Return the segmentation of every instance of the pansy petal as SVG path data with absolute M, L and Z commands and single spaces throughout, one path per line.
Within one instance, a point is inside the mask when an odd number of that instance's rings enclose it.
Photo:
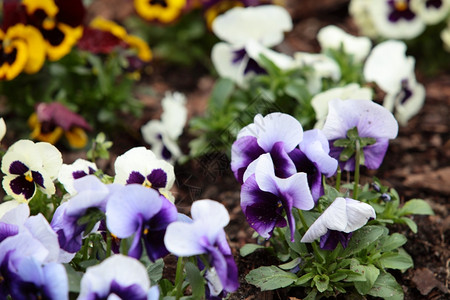
M 250 58 L 254 60 L 259 64 L 261 61 L 261 55 L 273 62 L 276 66 L 282 70 L 288 70 L 294 68 L 294 61 L 292 57 L 287 55 L 283 53 L 277 52 L 265 47 L 256 41 L 254 40 L 249 40 L 245 46 L 245 49 Z
M 194 223 L 174 222 L 168 225 L 164 239 L 165 246 L 170 252 L 178 256 L 186 257 L 200 254 L 205 253 L 205 249 L 200 245 L 198 241 L 200 237 L 198 231 L 197 225 Z
M 304 132 L 304 138 L 300 145 L 300 150 L 305 153 L 309 160 L 313 162 L 317 167 L 320 172 L 328 177 L 334 175 L 337 169 L 338 161 L 329 155 L 329 150 L 330 150 L 328 141 L 325 135 L 321 131 L 317 129 L 313 129 Z
M 43 262 L 57 262 L 58 260 L 60 247 L 57 235 L 50 226 L 48 222 L 42 214 L 37 214 L 39 215 L 30 216 L 25 223 L 25 227 L 32 233 L 33 237 L 41 242 L 46 248 L 50 252 L 46 258 Z
M 235 7 L 220 15 L 214 21 L 212 27 L 213 32 L 221 39 L 237 46 L 243 46 L 248 40 L 252 39 L 258 41 L 265 46 L 270 47 L 279 44 L 284 38 L 284 32 L 292 30 L 293 25 L 290 15 L 284 7 L 273 5 L 261 5 L 263 6 L 241 8 L 243 7 Z
M 301 242 L 305 242 L 308 243 L 312 242 L 323 235 L 326 234 L 329 229 L 333 230 L 342 231 L 346 228 L 347 224 L 346 199 L 338 197 L 333 202 L 316 220 L 309 228 L 302 238 Z
M 198 219 L 207 220 L 210 226 L 221 228 L 225 227 L 229 223 L 230 219 L 229 214 L 227 210 L 224 205 L 214 200 L 205 199 L 203 200 L 198 200 L 193 202 L 191 209 L 191 215 L 194 221 Z
M 252 228 L 265 238 L 270 238 L 271 235 L 275 227 L 285 227 L 287 224 L 285 219 L 282 215 L 282 209 L 279 204 L 279 200 L 277 196 L 271 193 L 262 191 L 258 186 L 256 182 L 255 175 L 250 176 L 241 187 L 241 206 L 248 222 Z
M 136 232 L 138 224 L 136 221 L 140 217 L 146 220 L 148 220 L 156 214 L 158 213 L 162 206 L 162 202 L 158 194 L 155 190 L 146 188 L 140 185 L 128 185 L 111 195 L 106 206 L 107 226 L 111 232 L 120 238 L 127 238 Z
M 42 167 L 44 168 L 45 172 L 52 180 L 57 178 L 58 174 L 63 162 L 61 152 L 54 146 L 49 143 L 43 142 L 36 143 L 36 148 L 39 152 L 42 158 Z
M 232 46 L 226 43 L 221 42 L 214 45 L 211 51 L 211 58 L 214 66 L 219 75 L 224 78 L 228 78 L 236 83 L 240 86 L 246 85 L 245 80 L 249 75 L 245 75 L 244 71 L 247 65 L 249 58 L 245 57 L 240 61 L 235 63 L 233 62 L 235 54 L 236 49 Z
M 352 232 L 360 228 L 365 225 L 370 218 L 376 219 L 376 214 L 374 209 L 371 205 L 349 198 L 345 198 L 346 203 L 347 221 L 347 225 L 343 231 L 347 233 Z
M 264 153 L 264 150 L 258 145 L 256 137 L 252 136 L 244 136 L 239 138 L 233 143 L 231 151 L 232 155 L 231 160 L 231 168 L 236 178 L 241 184 L 245 181 L 244 177 L 244 173 L 251 162 L 255 161 L 260 155 Z

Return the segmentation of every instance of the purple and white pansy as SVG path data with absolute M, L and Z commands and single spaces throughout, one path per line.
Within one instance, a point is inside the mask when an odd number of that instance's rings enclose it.
M 55 193 L 55 186 L 53 181 L 57 176 L 62 164 L 62 158 L 61 154 L 57 148 L 50 144 L 45 142 L 41 142 L 35 143 L 29 140 L 19 140 L 10 147 L 2 159 L 2 171 L 5 175 L 2 183 L 3 187 L 7 194 L 11 196 L 15 199 L 22 202 L 28 201 L 32 199 L 38 189 L 47 195 L 51 195 Z
M 241 206 L 249 224 L 254 229 L 264 238 L 270 238 L 275 227 L 285 227 L 288 223 L 291 233 L 291 240 L 294 240 L 295 222 L 292 212 L 293 207 L 304 210 L 309 210 L 313 208 L 315 204 L 308 183 L 307 173 L 301 172 L 294 172 L 291 176 L 283 178 L 276 176 L 274 164 L 270 154 L 267 153 L 262 155 L 256 160 L 252 164 L 247 170 L 244 175 L 244 183 L 241 189 Z M 287 216 L 287 223 L 283 213 Z
M 340 242 L 344 249 L 346 248 L 350 239 L 352 232 L 364 226 L 370 218 L 376 219 L 376 214 L 372 206 L 370 205 L 353 199 L 338 197 L 331 204 L 314 222 L 305 233 L 300 242 L 309 243 L 313 242 L 320 237 L 320 248 L 328 250 L 332 250 L 336 248 L 337 244 Z
M 215 67 L 220 76 L 229 78 L 241 86 L 245 86 L 247 78 L 253 73 L 258 73 L 265 72 L 254 59 L 248 56 L 247 51 L 247 44 L 251 41 L 260 45 L 265 48 L 270 48 L 280 43 L 284 38 L 284 32 L 292 30 L 293 26 L 291 17 L 285 8 L 277 5 L 264 5 L 253 7 L 234 7 L 223 14 L 216 17 L 212 25 L 212 29 L 216 36 L 225 42 L 216 43 L 212 50 L 212 60 Z
M 106 259 L 98 265 L 87 268 L 86 272 L 81 280 L 80 293 L 77 300 L 104 299 L 125 299 L 148 300 L 155 300 L 159 299 L 159 291 L 157 286 L 150 287 L 150 282 L 146 268 L 137 259 L 119 254 L 110 257 Z
M 185 222 L 179 221 L 171 223 L 168 227 L 164 240 L 166 246 L 169 251 L 177 256 L 186 257 L 197 255 L 205 255 L 207 261 L 209 270 L 213 270 L 213 277 L 218 276 L 222 287 L 225 292 L 234 292 L 238 287 L 238 271 L 230 248 L 227 242 L 224 228 L 230 221 L 229 215 L 225 207 L 221 204 L 212 200 L 198 200 L 193 203 L 191 209 L 192 222 Z M 214 286 L 214 294 L 220 293 L 217 283 Z
M 128 251 L 128 255 L 138 259 L 141 258 L 143 251 L 142 243 L 150 260 L 154 261 L 159 258 L 163 257 L 169 253 L 164 244 L 164 236 L 168 225 L 177 220 L 178 216 L 176 207 L 167 199 L 156 191 L 137 184 L 131 184 L 125 186 L 120 190 L 112 194 L 106 206 L 106 224 L 111 233 L 121 239 L 130 237 L 134 235 L 132 243 Z
M 172 188 L 175 180 L 174 169 L 171 164 L 162 159 L 158 159 L 152 151 L 147 149 L 144 147 L 136 147 L 129 150 L 117 158 L 114 165 L 116 175 L 114 179 L 114 183 L 125 184 L 139 184 L 149 188 L 153 188 L 168 197 L 172 200 L 172 197 L 169 190 Z
M 83 236 L 85 236 L 90 232 L 85 232 L 88 224 L 79 224 L 79 219 L 92 211 L 97 210 L 104 213 L 106 210 L 106 204 L 111 194 L 123 188 L 123 185 L 111 184 L 107 185 L 101 182 L 98 178 L 93 175 L 89 175 L 74 181 L 74 186 L 77 193 L 67 201 L 61 204 L 56 210 L 53 216 L 51 223 L 52 228 L 58 235 L 59 244 L 61 248 L 69 253 L 75 253 L 81 249 Z M 96 231 L 101 222 L 98 222 L 91 231 Z
M 275 227 L 284 227 L 289 224 L 292 240 L 295 232 L 294 218 L 292 212 L 293 207 L 307 211 L 312 209 L 319 197 L 323 195 L 322 176 L 330 177 L 337 171 L 337 160 L 329 156 L 329 149 L 328 141 L 320 130 L 312 130 L 304 132 L 300 123 L 289 114 L 273 113 L 264 117 L 257 115 L 253 123 L 243 128 L 239 133 L 235 142 L 232 147 L 232 154 L 231 167 L 237 180 L 242 183 L 241 198 L 241 205 L 248 222 L 262 237 L 270 238 Z
M 382 106 L 370 100 L 345 100 L 335 99 L 329 102 L 329 112 L 323 128 L 323 132 L 329 141 L 330 145 L 330 155 L 340 161 L 339 163 L 342 169 L 349 171 L 355 170 L 355 159 L 354 155 L 343 161 L 340 156 L 345 147 L 335 146 L 335 141 L 348 138 L 349 131 L 356 129 L 358 138 L 362 138 L 373 139 L 373 142 L 361 147 L 364 157 L 363 165 L 370 169 L 376 169 L 381 165 L 389 143 L 389 139 L 396 138 L 398 131 L 398 123 L 392 114 Z

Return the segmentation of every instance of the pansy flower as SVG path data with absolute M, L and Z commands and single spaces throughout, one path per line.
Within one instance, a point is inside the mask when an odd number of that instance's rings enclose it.
M 25 7 L 27 15 L 27 20 L 28 24 L 32 25 L 39 29 L 46 42 L 46 49 L 48 58 L 52 61 L 58 60 L 70 52 L 72 48 L 81 37 L 83 29 L 82 25 L 85 14 L 85 9 L 81 0 L 73 0 L 69 1 L 61 0 L 23 0 L 22 3 Z
M 117 158 L 114 165 L 116 175 L 114 179 L 114 183 L 125 184 L 139 184 L 154 189 L 171 198 L 170 192 L 175 180 L 174 170 L 173 166 L 164 160 L 160 159 L 157 159 L 154 153 L 144 147 L 136 147 L 129 150 Z
M 129 48 L 134 50 L 141 61 L 146 62 L 150 61 L 152 57 L 152 53 L 148 45 L 139 37 L 128 34 L 125 28 L 114 22 L 100 17 L 96 17 L 91 22 L 89 26 L 84 28 L 84 32 L 82 37 L 78 42 L 78 46 L 80 49 L 89 51 L 93 53 L 101 53 L 106 54 L 112 52 L 115 47 L 119 46 L 125 48 Z
M 341 155 L 345 147 L 337 141 L 345 141 L 347 138 L 358 139 L 367 143 L 361 146 L 361 164 L 370 169 L 376 169 L 381 165 L 389 143 L 389 139 L 396 138 L 398 131 L 398 124 L 393 115 L 386 109 L 382 106 L 374 102 L 367 100 L 347 100 L 333 99 L 329 104 L 329 112 L 323 128 L 323 132 L 329 141 L 330 145 L 330 155 L 340 161 L 339 163 L 342 169 L 350 171 L 355 170 L 355 162 L 354 151 L 350 153 L 346 153 L 346 160 Z
M 0 275 L 2 279 L 0 283 L 0 298 L 7 299 L 9 294 L 14 299 L 27 299 L 31 296 L 38 294 L 47 299 L 68 299 L 68 279 L 64 268 L 61 264 L 55 263 L 43 263 L 43 261 L 48 255 L 48 251 L 41 242 L 36 239 L 26 230 L 16 235 L 9 237 L 0 243 Z
M 374 81 L 387 94 L 382 104 L 390 111 L 395 111 L 395 115 L 401 124 L 405 125 L 409 119 L 417 113 L 423 105 L 425 98 L 425 91 L 424 86 L 416 82 L 414 71 L 415 59 L 410 56 L 406 56 L 406 44 L 400 41 L 389 40 L 379 44 L 373 49 L 366 62 L 364 68 L 364 76 L 367 81 Z
M 286 215 L 291 233 L 291 240 L 294 240 L 295 222 L 292 212 L 293 207 L 304 210 L 309 210 L 313 208 L 315 204 L 308 183 L 307 173 L 301 172 L 294 172 L 293 175 L 282 178 L 275 175 L 276 162 L 272 161 L 271 155 L 267 153 L 262 155 L 249 166 L 244 174 L 244 183 L 241 188 L 241 206 L 248 222 L 252 228 L 265 238 L 270 238 L 275 227 L 285 227 L 287 224 L 283 213 Z
M 290 115 L 281 113 L 271 113 L 264 117 L 259 114 L 254 117 L 254 122 L 241 129 L 237 136 L 236 140 L 232 146 L 231 168 L 236 178 L 241 184 L 244 183 L 244 173 L 249 165 L 261 155 L 265 153 L 270 153 L 277 165 L 276 172 L 277 176 L 284 177 L 292 175 L 295 171 L 295 166 L 290 160 L 287 154 L 297 147 L 303 138 L 303 129 L 299 121 Z
M 220 76 L 231 79 L 240 85 L 245 85 L 246 79 L 253 73 L 264 73 L 265 71 L 260 67 L 256 61 L 248 56 L 245 48 L 248 42 L 253 41 L 259 43 L 261 46 L 270 48 L 280 43 L 284 38 L 284 32 L 292 30 L 293 25 L 289 13 L 282 7 L 274 5 L 265 5 L 254 7 L 234 7 L 216 18 L 213 23 L 212 29 L 216 36 L 225 42 L 216 43 L 212 50 L 212 60 L 216 69 Z
M 77 194 L 59 206 L 54 213 L 51 223 L 53 230 L 58 234 L 58 238 L 61 249 L 71 253 L 75 253 L 81 249 L 82 242 L 82 238 L 88 235 L 91 232 L 84 232 L 87 228 L 87 223 L 81 224 L 77 221 L 88 214 L 95 212 L 105 213 L 107 203 L 111 194 L 121 189 L 124 186 L 112 184 L 103 184 L 96 176 L 88 175 L 74 181 L 74 186 Z M 91 231 L 96 231 L 100 225 L 98 221 Z
M 352 232 L 364 226 L 370 218 L 376 219 L 376 215 L 373 207 L 368 204 L 349 198 L 337 197 L 331 204 L 314 222 L 309 228 L 300 241 L 308 244 L 319 238 L 320 238 L 320 249 L 332 250 L 335 249 L 339 241 L 345 249 L 346 248 L 350 239 Z
M 352 20 L 357 26 L 361 34 L 370 38 L 374 38 L 378 37 L 378 33 L 371 16 L 370 11 L 370 5 L 371 1 L 363 0 L 351 0 L 349 6 L 349 13 L 352 18 Z
M 322 51 L 328 49 L 338 50 L 342 49 L 346 54 L 352 55 L 353 59 L 357 62 L 362 62 L 366 58 L 369 53 L 371 49 L 372 43 L 368 37 L 358 37 L 351 35 L 347 33 L 339 27 L 333 25 L 329 25 L 319 30 L 317 35 L 317 39 L 321 47 Z
M 130 237 L 134 235 L 133 241 L 128 251 L 128 255 L 138 259 L 143 255 L 143 243 L 148 257 L 153 261 L 165 256 L 169 253 L 164 244 L 164 236 L 168 225 L 177 220 L 177 209 L 170 201 L 156 191 L 137 184 L 131 184 L 124 187 L 120 190 L 112 194 L 107 204 L 106 211 L 106 224 L 111 233 L 121 239 Z
M 187 120 L 186 98 L 182 93 L 176 92 L 173 93 L 167 92 L 162 101 L 162 107 L 163 111 L 160 120 L 152 120 L 141 127 L 141 130 L 144 141 L 151 145 L 151 149 L 158 159 L 163 159 L 172 163 L 181 157 L 181 151 L 177 143 L 178 139 L 182 133 Z
M 440 22 L 446 18 L 450 12 L 450 0 L 411 0 L 411 7 L 425 23 L 429 25 L 436 24 Z
M 19 23 L 8 28 L 4 31 L 0 29 L 0 80 L 10 80 L 18 76 L 23 71 L 29 74 L 37 73 L 42 67 L 45 61 L 46 46 L 43 38 L 38 30 L 34 27 L 22 24 Z
M 184 8 L 186 4 L 186 0 L 134 0 L 134 5 L 135 9 L 139 16 L 147 20 L 152 21 L 158 21 L 164 23 L 169 23 L 173 21 L 178 18 Z
M 328 140 L 322 132 L 323 131 L 316 129 L 304 131 L 304 136 L 298 148 L 295 149 L 288 154 L 294 163 L 296 167 L 297 172 L 303 172 L 307 174 L 308 183 L 311 190 L 312 197 L 316 203 L 321 195 L 325 194 L 322 182 L 322 175 L 329 177 L 333 176 L 336 172 L 338 165 L 338 161 L 329 155 L 330 150 Z
M 3 187 L 7 194 L 19 201 L 27 201 L 33 198 L 37 189 L 48 195 L 55 194 L 55 186 L 53 181 L 57 176 L 62 163 L 62 157 L 60 152 L 53 145 L 43 142 L 35 143 L 29 140 L 19 140 L 10 147 L 2 159 L 2 171 L 5 175 L 2 183 Z
M 94 174 L 97 170 L 97 167 L 95 163 L 82 159 L 76 159 L 75 162 L 69 165 L 67 164 L 62 165 L 58 175 L 58 181 L 64 185 L 64 187 L 69 194 L 74 195 L 76 192 L 74 185 L 74 181 L 85 176 Z
M 88 139 L 86 132 L 92 130 L 91 126 L 87 122 L 83 117 L 73 112 L 59 102 L 53 102 L 51 103 L 40 103 L 36 105 L 35 113 L 31 115 L 28 121 L 29 126 L 32 128 L 31 138 L 41 141 L 56 144 L 63 134 L 64 134 L 71 147 L 76 148 L 82 148 L 86 146 Z
M 378 0 L 376 1 L 370 1 L 369 11 L 371 15 L 373 23 L 379 35 L 386 38 L 401 39 L 410 39 L 418 36 L 425 30 L 425 23 L 412 9 L 411 4 L 411 0 Z
M 173 222 L 167 228 L 166 234 L 164 238 L 165 245 L 170 252 L 178 256 L 185 257 L 197 255 L 205 255 L 207 263 L 209 264 L 208 268 L 217 274 L 223 289 L 227 292 L 234 292 L 238 287 L 238 271 L 230 248 L 227 242 L 225 232 L 223 228 L 229 223 L 229 215 L 225 207 L 221 204 L 212 200 L 199 200 L 193 202 L 191 209 L 192 222 Z
M 157 300 L 159 297 L 159 293 L 157 290 L 157 286 L 150 288 L 150 282 L 147 271 L 144 265 L 137 260 L 133 258 L 118 254 L 109 257 L 96 266 L 88 267 L 81 280 L 80 294 L 77 300 L 104 299 L 118 299 Z M 156 290 L 156 296 L 154 293 Z

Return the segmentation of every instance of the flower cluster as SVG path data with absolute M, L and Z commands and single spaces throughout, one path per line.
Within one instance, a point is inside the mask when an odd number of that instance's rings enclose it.
M 174 167 L 144 147 L 133 148 L 118 157 L 114 163 L 115 177 L 110 177 L 99 170 L 94 162 L 78 159 L 72 164 L 63 164 L 61 153 L 52 145 L 46 142 L 35 143 L 28 140 L 20 140 L 9 147 L 2 160 L 3 184 L 4 190 L 12 199 L 0 205 L 0 253 L 1 297 L 19 299 L 39 296 L 46 299 L 68 299 L 69 291 L 79 291 L 79 299 L 118 297 L 122 299 L 159 299 L 160 293 L 182 294 L 185 287 L 182 266 L 193 267 L 191 261 L 195 261 L 199 282 L 189 282 L 195 289 L 200 286 L 212 297 L 233 292 L 238 286 L 237 268 L 223 228 L 229 223 L 229 216 L 224 206 L 214 200 L 200 200 L 193 203 L 191 213 L 192 219 L 177 212 L 171 189 L 175 181 Z M 157 266 L 163 267 L 161 258 L 171 253 L 178 256 L 181 268 L 172 291 L 163 290 L 150 281 L 146 268 Z M 79 276 L 81 286 L 69 286 L 69 276 Z M 95 261 L 97 265 L 86 268 L 86 260 Z M 6 127 L 2 118 L 1 127 L 4 136 Z M 62 189 L 57 192 L 58 185 Z
M 67 1 L 55 1 L 51 0 L 47 1 L 25 0 L 23 1 L 5 1 L 3 4 L 3 12 L 5 16 L 3 20 L 3 31 L 0 29 L 0 57 L 1 55 L 0 79 L 5 80 L 10 80 L 19 75 L 22 71 L 31 74 L 38 72 L 42 67 L 45 61 L 46 57 L 52 61 L 58 60 L 67 54 L 76 43 L 83 33 L 82 25 L 85 13 L 85 9 L 81 0 Z
M 303 132 L 302 125 L 289 114 L 273 113 L 264 117 L 257 115 L 253 123 L 242 129 L 232 147 L 232 156 L 231 167 L 237 180 L 242 184 L 241 197 L 241 207 L 250 225 L 264 238 L 271 238 L 275 227 L 284 227 L 289 224 L 291 240 L 293 242 L 296 229 L 295 220 L 292 210 L 296 208 L 305 211 L 313 209 L 324 192 L 322 177 L 330 177 L 336 174 L 339 160 L 342 169 L 354 171 L 360 164 L 375 169 L 379 167 L 385 155 L 389 139 L 396 137 L 398 126 L 392 114 L 381 106 L 369 100 L 341 100 L 337 99 L 330 102 L 328 115 L 323 130 L 315 129 Z M 348 233 L 362 227 L 370 217 L 375 218 L 375 212 L 371 206 L 352 199 L 343 202 L 336 199 L 326 212 L 320 217 L 302 241 L 311 241 L 327 233 L 327 238 L 337 241 L 336 237 L 330 237 L 326 229 Z M 324 242 L 320 245 L 328 249 L 337 247 L 335 242 Z M 345 218 L 338 214 L 331 212 L 338 206 L 344 212 Z M 334 222 L 339 217 L 340 225 L 326 225 Z M 342 241 L 344 248 L 349 241 Z M 355 168 L 355 160 L 359 161 Z M 349 210 L 346 214 L 346 204 Z
M 343 100 L 336 98 L 328 102 L 328 113 L 324 121 L 323 128 L 304 131 L 301 124 L 289 114 L 273 113 L 264 116 L 256 115 L 253 122 L 242 129 L 232 147 L 231 169 L 241 185 L 241 206 L 249 224 L 258 234 L 258 244 L 249 245 L 240 251 L 244 256 L 264 246 L 271 248 L 278 259 L 285 263 L 277 266 L 263 266 L 249 272 L 245 279 L 263 290 L 294 286 L 304 287 L 308 298 L 321 297 L 335 297 L 342 293 L 377 296 L 389 299 L 388 293 L 402 298 L 403 291 L 395 279 L 385 269 L 399 269 L 403 271 L 412 266 L 412 259 L 400 246 L 406 242 L 406 238 L 397 233 L 390 235 L 384 223 L 405 223 L 399 219 L 406 211 L 397 211 L 398 205 L 386 201 L 392 194 L 398 202 L 398 195 L 393 191 L 387 194 L 376 183 L 374 193 L 359 184 L 360 166 L 376 170 L 383 161 L 389 141 L 397 136 L 398 125 L 392 113 L 382 106 L 368 99 L 353 99 Z M 345 186 L 340 185 L 342 169 L 353 173 L 354 182 Z M 430 214 L 431 210 L 422 200 L 418 200 L 425 209 L 415 213 Z M 326 183 L 328 178 L 335 175 L 335 188 Z M 405 206 L 411 205 L 418 199 L 409 201 Z

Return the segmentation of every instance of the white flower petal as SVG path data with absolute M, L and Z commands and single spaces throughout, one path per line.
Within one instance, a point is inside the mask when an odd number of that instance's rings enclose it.
M 346 203 L 347 221 L 347 225 L 343 231 L 347 233 L 352 232 L 360 228 L 365 225 L 370 218 L 376 219 L 376 214 L 374 209 L 371 205 L 349 198 L 345 198 Z
M 230 79 L 237 84 L 242 87 L 246 87 L 246 79 L 252 74 L 244 74 L 245 68 L 248 62 L 248 57 L 244 57 L 241 61 L 233 63 L 234 55 L 234 50 L 239 50 L 226 43 L 218 43 L 213 46 L 211 54 L 211 58 L 215 68 L 218 73 L 221 77 Z
M 256 41 L 252 40 L 246 43 L 245 49 L 250 58 L 251 58 L 260 64 L 262 54 L 264 56 L 272 62 L 279 68 L 282 70 L 286 70 L 290 69 L 294 67 L 294 62 L 293 58 L 285 54 L 277 52 L 266 47 L 265 47 Z
M 329 229 L 332 230 L 342 231 L 346 228 L 347 224 L 347 220 L 346 201 L 344 198 L 338 197 L 333 202 L 316 220 L 309 228 L 303 237 L 302 236 L 301 242 L 312 242 L 326 233 Z
M 280 6 L 274 5 L 263 5 L 254 7 L 235 7 L 216 17 L 212 25 L 213 32 L 221 39 L 229 43 L 242 48 L 248 40 L 256 40 L 266 46 L 271 47 L 280 43 L 284 38 L 284 32 L 292 30 L 293 26 L 291 18 L 286 9 Z
M 164 242 L 166 247 L 169 251 L 175 255 L 185 257 L 202 254 L 206 251 L 199 245 L 200 234 L 198 226 L 196 223 L 188 223 L 176 221 L 168 225 L 164 238 Z

